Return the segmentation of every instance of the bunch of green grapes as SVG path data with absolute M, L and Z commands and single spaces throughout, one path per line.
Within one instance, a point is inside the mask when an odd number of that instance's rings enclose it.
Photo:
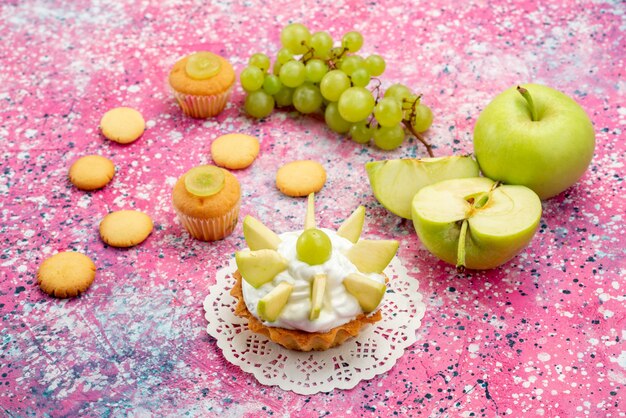
M 386 66 L 385 60 L 379 55 L 373 54 L 366 57 L 356 54 L 363 46 L 363 36 L 358 32 L 352 31 L 344 34 L 338 47 L 327 32 L 322 31 L 311 34 L 307 27 L 296 22 L 283 28 L 280 36 L 282 46 L 277 55 L 270 73 L 271 60 L 265 53 L 255 53 L 249 59 L 248 65 L 240 74 L 241 85 L 248 92 L 245 102 L 245 111 L 256 119 L 268 116 L 275 107 L 292 107 L 304 114 L 323 112 L 325 123 L 335 132 L 349 135 L 353 141 L 363 144 L 373 141 L 375 145 L 384 150 L 392 150 L 401 145 L 408 130 L 424 144 L 432 157 L 432 151 L 420 134 L 428 129 L 432 123 L 433 115 L 430 108 L 420 102 L 421 97 L 405 85 L 393 84 L 383 92 L 378 77 L 383 74 Z

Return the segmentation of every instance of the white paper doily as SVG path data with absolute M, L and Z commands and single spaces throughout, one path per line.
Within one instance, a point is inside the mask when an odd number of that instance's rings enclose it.
M 384 272 L 389 278 L 388 288 L 382 307 L 382 320 L 371 325 L 366 325 L 357 337 L 348 340 L 339 346 L 325 351 L 300 352 L 286 349 L 263 336 L 248 329 L 246 319 L 234 315 L 237 300 L 229 294 L 236 281 L 232 276 L 236 269 L 234 259 L 226 266 L 218 271 L 216 284 L 210 287 L 208 296 L 204 300 L 205 317 L 208 321 L 207 332 L 217 340 L 217 344 L 229 362 L 254 375 L 259 382 L 265 385 L 277 385 L 282 389 L 306 395 L 338 389 L 351 389 L 361 381 L 370 379 L 391 369 L 407 347 L 411 346 L 416 340 L 416 331 L 420 326 L 425 310 L 417 279 L 408 277 L 406 270 L 396 256 Z

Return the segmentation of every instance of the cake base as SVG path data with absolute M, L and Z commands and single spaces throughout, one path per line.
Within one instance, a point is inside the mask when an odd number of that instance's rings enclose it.
M 251 331 L 265 335 L 272 341 L 288 349 L 300 351 L 322 351 L 339 345 L 348 339 L 357 336 L 362 328 L 368 324 L 372 324 L 381 320 L 382 316 L 379 310 L 370 315 L 361 314 L 351 321 L 343 325 L 333 328 L 327 332 L 322 333 L 318 332 L 309 332 L 266 326 L 248 311 L 244 300 L 242 290 L 242 277 L 237 270 L 232 276 L 237 280 L 230 293 L 237 301 L 234 312 L 237 316 L 248 319 L 248 326 Z

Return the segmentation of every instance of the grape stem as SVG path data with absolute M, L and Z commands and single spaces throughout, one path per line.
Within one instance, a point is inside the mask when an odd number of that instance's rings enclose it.
M 305 64 L 309 61 L 314 58 L 315 53 L 315 49 L 311 47 L 309 47 L 305 45 L 308 49 L 302 56 L 300 60 L 303 64 Z
M 415 130 L 411 125 L 409 121 L 405 120 L 403 122 L 408 131 L 419 140 L 425 147 L 430 158 L 434 157 L 434 154 L 431 146 L 421 134 L 415 131 Z
M 374 82 L 378 83 L 373 88 L 371 91 L 376 93 L 375 101 L 377 104 L 381 97 L 381 89 L 382 83 L 380 79 L 376 77 L 374 77 L 370 80 L 373 82 Z
M 429 156 L 432 158 L 434 155 L 432 149 L 430 145 L 423 136 L 414 129 L 411 122 L 415 117 L 416 113 L 416 108 L 422 96 L 421 93 L 416 100 L 412 102 L 411 107 L 411 112 L 408 118 L 403 121 L 405 126 L 411 133 L 414 136 L 425 146 Z

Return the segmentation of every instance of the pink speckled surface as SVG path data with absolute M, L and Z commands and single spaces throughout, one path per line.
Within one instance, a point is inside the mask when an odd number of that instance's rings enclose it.
M 1 251 L 0 260 L 0 416 L 162 416 L 323 415 L 472 417 L 477 416 L 617 417 L 625 415 L 626 357 L 624 183 L 626 108 L 625 55 L 626 7 L 621 0 L 552 2 L 518 1 L 374 1 L 355 6 L 350 2 L 244 2 L 120 2 L 4 1 L 0 6 L 0 143 L 2 159 L 0 186 Z M 426 253 L 409 224 L 390 214 L 373 199 L 362 165 L 369 160 L 426 155 L 412 142 L 391 153 L 354 144 L 326 129 L 320 121 L 280 111 L 260 123 L 242 114 L 243 93 L 238 86 L 226 111 L 213 120 L 199 121 L 183 117 L 167 91 L 164 78 L 177 57 L 199 49 L 209 49 L 228 57 L 239 72 L 252 52 L 277 52 L 280 27 L 294 20 L 338 36 L 355 27 L 365 35 L 365 53 L 382 53 L 388 64 L 383 83 L 402 82 L 420 90 L 437 118 L 429 134 L 437 155 L 472 152 L 471 131 L 480 110 L 499 92 L 519 82 L 534 81 L 550 85 L 574 97 L 590 114 L 597 132 L 597 148 L 591 167 L 578 185 L 545 203 L 539 234 L 522 254 L 497 270 L 461 275 Z M 327 167 L 329 181 L 317 198 L 321 226 L 334 227 L 359 204 L 367 205 L 366 235 L 383 235 L 401 240 L 399 256 L 420 283 L 428 308 L 417 342 L 390 371 L 349 391 L 303 396 L 264 386 L 226 361 L 206 331 L 201 303 L 218 269 L 244 244 L 240 224 L 230 238 L 211 244 L 194 241 L 178 226 L 169 202 L 173 181 L 191 166 L 210 161 L 209 148 L 215 136 L 236 131 L 258 136 L 262 144 L 260 157 L 249 169 L 235 173 L 243 186 L 242 216 L 252 214 L 281 232 L 301 225 L 304 201 L 282 196 L 274 187 L 274 172 L 283 161 L 315 157 Z M 86 294 L 73 300 L 55 300 L 40 292 L 34 275 L 42 259 L 66 249 L 86 252 L 98 266 L 96 281 Z M 105 246 L 97 235 L 98 222 L 110 210 L 137 208 L 150 214 L 156 226 L 144 244 L 124 251 Z M 118 105 L 134 106 L 144 114 L 149 128 L 141 139 L 127 147 L 111 143 L 100 137 L 97 126 L 103 112 Z M 72 187 L 66 177 L 71 162 L 90 152 L 113 159 L 118 171 L 110 186 L 88 194 Z

